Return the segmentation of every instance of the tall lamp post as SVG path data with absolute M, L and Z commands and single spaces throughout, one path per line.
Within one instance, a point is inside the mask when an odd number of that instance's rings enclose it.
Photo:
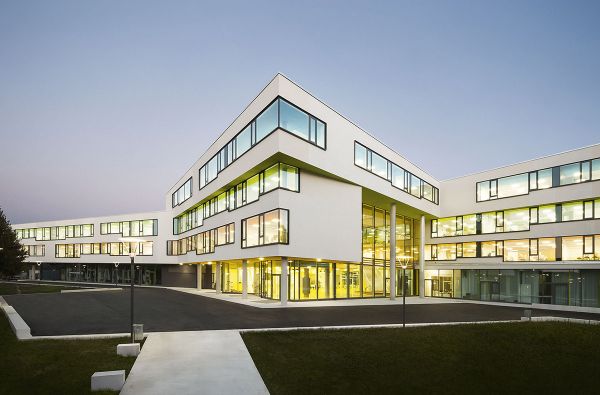
M 402 256 L 398 258 L 401 260 L 402 274 L 402 289 L 403 311 L 403 328 L 405 328 L 406 320 L 405 308 L 406 294 L 406 271 L 410 257 L 411 256 Z
M 134 343 L 134 293 L 135 271 L 135 257 L 137 254 L 139 245 L 145 240 L 131 238 L 122 238 L 119 240 L 125 243 L 129 243 L 130 270 L 130 324 L 131 342 Z
M 115 268 L 114 274 L 115 286 L 119 285 L 118 284 L 118 270 L 119 262 L 113 262 L 113 264 Z

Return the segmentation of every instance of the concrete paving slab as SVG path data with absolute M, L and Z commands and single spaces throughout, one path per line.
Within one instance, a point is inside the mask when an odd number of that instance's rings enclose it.
M 387 298 L 363 298 L 310 301 L 288 301 L 286 305 L 282 306 L 280 301 L 276 300 L 263 299 L 255 295 L 249 295 L 244 299 L 241 294 L 227 293 L 218 293 L 214 290 L 212 290 L 177 287 L 173 287 L 169 289 L 193 295 L 198 295 L 215 299 L 260 308 L 267 309 L 323 307 L 365 306 L 379 306 L 400 305 L 404 304 L 400 296 L 394 300 Z M 466 303 L 462 300 L 445 298 L 423 298 L 416 296 L 406 297 L 405 304 L 410 305 L 437 304 Z
M 268 391 L 238 331 L 224 330 L 223 331 L 181 332 L 158 333 L 149 335 L 124 385 L 121 395 L 205 394 L 209 395 L 236 394 L 246 394 L 251 395 L 268 394 Z

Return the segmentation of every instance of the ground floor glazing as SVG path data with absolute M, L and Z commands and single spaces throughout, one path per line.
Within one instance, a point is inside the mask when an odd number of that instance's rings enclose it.
M 303 260 L 289 260 L 288 265 L 287 288 L 289 301 L 386 297 L 390 297 L 390 269 L 388 264 L 375 265 L 356 263 L 311 261 Z M 269 299 L 281 299 L 281 260 L 261 260 L 263 261 L 248 262 L 246 271 L 247 281 L 247 293 Z M 220 287 L 221 292 L 232 293 L 243 293 L 243 265 L 241 261 L 232 261 L 206 264 L 200 264 L 201 276 L 201 288 L 215 288 Z M 404 271 L 398 266 L 396 286 L 396 296 L 402 296 L 402 286 L 404 277 L 407 296 L 418 295 L 418 270 L 414 270 L 410 267 Z M 216 279 L 218 275 L 219 284 Z
M 425 270 L 425 285 L 424 296 L 452 298 L 484 301 L 518 303 L 551 304 L 558 305 L 588 307 L 600 307 L 600 270 L 572 269 L 566 270 L 498 269 L 478 269 L 444 270 Z
M 39 279 L 50 281 L 79 282 L 116 284 L 131 284 L 132 277 L 135 279 L 135 284 L 144 285 L 161 285 L 161 266 L 157 265 L 135 265 L 134 275 L 132 276 L 130 264 L 111 264 L 53 263 L 42 263 L 40 266 L 40 275 Z

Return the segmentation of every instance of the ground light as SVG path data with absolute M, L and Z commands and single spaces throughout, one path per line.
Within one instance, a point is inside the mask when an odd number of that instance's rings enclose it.
M 135 267 L 134 263 L 136 254 L 137 254 L 140 244 L 145 241 L 141 239 L 129 238 L 127 237 L 118 239 L 124 243 L 129 243 L 130 270 L 130 323 L 131 343 L 134 343 L 134 299 Z

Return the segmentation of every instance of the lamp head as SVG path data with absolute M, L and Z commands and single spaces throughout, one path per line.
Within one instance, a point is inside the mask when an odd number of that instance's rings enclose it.
M 145 242 L 145 240 L 137 238 L 131 237 L 123 237 L 118 240 L 124 243 L 129 243 L 129 252 L 128 256 L 131 258 L 135 257 L 137 254 L 139 245 L 144 242 Z

